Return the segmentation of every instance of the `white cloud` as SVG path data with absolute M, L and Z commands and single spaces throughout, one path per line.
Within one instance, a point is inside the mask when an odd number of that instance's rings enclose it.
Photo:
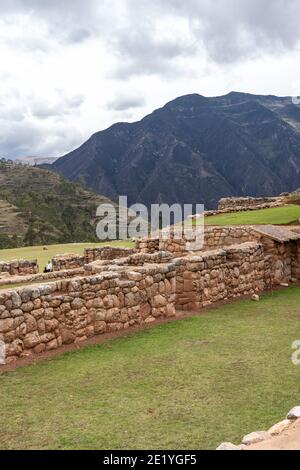
M 136 120 L 179 95 L 196 92 L 207 96 L 223 94 L 233 90 L 263 94 L 296 95 L 300 64 L 299 45 L 300 31 L 299 26 L 300 0 L 266 0 L 262 3 L 258 0 L 185 0 L 113 0 L 64 0 L 1 0 L 0 5 L 0 120 L 1 126 L 0 155 L 14 157 L 28 155 L 57 156 L 71 150 L 94 132 L 104 128 L 118 120 Z

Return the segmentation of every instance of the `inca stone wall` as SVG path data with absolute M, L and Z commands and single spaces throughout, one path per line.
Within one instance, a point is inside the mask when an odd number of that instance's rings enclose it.
M 137 240 L 136 245 L 137 252 L 144 253 L 154 253 L 160 251 L 170 252 L 174 258 L 175 257 L 186 256 L 188 251 L 202 251 L 220 247 L 243 243 L 256 240 L 256 238 L 251 227 L 244 226 L 236 227 L 232 227 L 228 226 L 224 227 L 214 226 L 207 226 L 194 232 L 194 230 L 189 231 L 181 237 L 172 234 L 166 239 L 160 238 L 162 239 L 145 239 Z
M 14 260 L 16 261 L 4 262 L 0 262 L 0 276 L 4 274 L 10 275 L 10 276 L 34 274 L 38 273 L 39 269 L 38 267 L 37 260 Z
M 219 201 L 218 208 L 219 211 L 240 211 L 252 209 L 260 209 L 274 207 L 282 205 L 282 198 L 278 197 L 262 197 L 258 198 L 248 197 L 240 197 L 234 198 L 224 198 Z
M 82 267 L 86 264 L 93 262 L 97 260 L 113 260 L 119 258 L 126 257 L 134 253 L 136 250 L 128 248 L 123 248 L 108 246 L 102 246 L 104 247 L 90 248 L 86 248 L 84 251 L 84 255 L 82 256 L 75 254 L 71 254 L 59 255 L 55 256 L 52 260 L 53 268 L 54 271 L 58 271 L 70 269 L 74 269 Z
M 67 254 L 63 255 L 57 255 L 52 258 L 53 271 L 59 271 L 75 269 L 79 268 L 84 266 L 85 262 L 85 258 L 86 257 L 75 254 Z
M 135 250 L 130 248 L 125 248 L 109 246 L 102 246 L 104 247 L 90 248 L 86 248 L 84 254 L 86 264 L 98 260 L 113 260 L 119 258 L 127 257 L 135 252 Z
M 154 253 L 158 251 L 160 251 L 160 242 L 158 238 L 145 238 L 141 239 L 136 240 L 136 250 L 141 253 L 150 253 L 148 254 Z
M 99 260 L 86 265 L 85 266 L 85 271 L 88 273 L 100 273 L 104 271 L 111 270 L 115 271 L 119 269 L 122 271 L 127 268 L 131 266 L 144 266 L 145 264 L 158 265 L 156 264 L 166 263 L 172 260 L 171 254 L 167 252 L 157 252 L 153 253 L 135 253 L 127 257 L 123 258 L 119 258 L 111 261 L 107 260 Z
M 61 273 L 62 277 L 77 276 L 70 279 L 60 279 L 45 285 L 23 288 L 0 292 L 0 338 L 5 344 L 8 361 L 13 361 L 22 356 L 58 348 L 64 344 L 83 341 L 92 336 L 105 333 L 110 333 L 175 315 L 175 307 L 180 311 L 196 310 L 214 303 L 266 290 L 285 283 L 300 281 L 300 234 L 287 228 L 268 226 L 251 227 L 210 227 L 206 228 L 204 250 L 196 252 L 184 251 L 191 240 L 191 235 L 177 243 L 177 239 L 171 236 L 168 240 L 149 239 L 149 253 L 147 249 L 147 239 L 137 242 L 137 252 L 125 251 L 126 257 L 112 259 L 100 259 L 76 269 L 52 273 L 54 277 Z M 156 246 L 168 247 L 171 251 L 158 251 Z
M 298 253 L 300 244 L 292 241 L 291 242 L 283 243 L 278 242 L 267 237 L 258 237 L 259 241 L 264 247 L 265 272 L 266 288 L 268 288 L 281 283 L 289 283 L 293 278 L 298 279 L 298 269 L 300 258 L 298 257 Z
M 176 304 L 180 309 L 187 310 L 192 310 L 207 306 L 213 303 L 244 295 L 249 295 L 264 290 L 266 283 L 266 278 L 263 247 L 255 242 L 251 242 L 238 246 L 206 252 L 194 256 L 192 255 L 176 260 Z
M 81 276 L 85 275 L 85 270 L 82 266 L 82 268 L 78 268 L 70 270 L 56 271 L 47 273 L 27 274 L 29 275 L 16 276 L 0 277 L 0 286 L 4 286 L 8 287 L 11 284 L 15 285 L 27 283 L 29 284 L 32 283 L 39 282 L 41 283 L 50 281 L 76 277 L 77 276 Z
M 167 264 L 153 267 L 144 267 L 133 271 L 129 270 L 122 273 L 103 273 L 102 275 L 65 280 L 38 287 L 31 287 L 3 292 L 0 296 L 0 340 L 5 342 L 7 361 L 10 362 L 20 357 L 57 348 L 64 344 L 83 341 L 92 336 L 121 330 L 145 323 L 150 323 L 156 319 L 168 317 L 175 315 L 175 267 Z
M 220 227 L 217 226 L 213 227 L 207 226 L 209 227 L 205 227 L 204 236 L 204 243 L 203 250 L 209 250 L 209 249 L 240 244 L 247 242 L 254 241 L 255 239 L 252 228 L 244 226 L 236 227 L 232 226 Z

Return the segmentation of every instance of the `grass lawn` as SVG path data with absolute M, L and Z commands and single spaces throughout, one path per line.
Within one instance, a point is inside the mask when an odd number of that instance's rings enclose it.
M 252 211 L 245 211 L 228 214 L 224 214 L 208 217 L 204 220 L 207 225 L 252 225 L 267 224 L 282 225 L 296 223 L 300 217 L 300 205 L 289 205 L 276 208 L 272 208 Z
M 206 311 L 203 315 L 165 324 L 143 332 L 63 355 L 49 361 L 0 374 L 1 416 L 0 449 L 82 449 L 194 449 L 215 448 L 223 440 L 239 443 L 243 435 L 255 430 L 266 429 L 284 417 L 289 409 L 300 404 L 300 368 L 291 363 L 292 342 L 300 338 L 300 287 L 294 287 L 264 296 L 260 302 L 243 301 Z
M 42 272 L 48 261 L 52 259 L 52 257 L 58 254 L 70 253 L 83 254 L 84 248 L 89 247 L 95 247 L 103 245 L 110 245 L 126 247 L 132 247 L 135 245 L 129 241 L 114 241 L 116 242 L 96 243 L 82 243 L 51 245 L 46 246 L 48 250 L 43 250 L 44 246 L 25 247 L 13 249 L 6 249 L 0 250 L 0 261 L 8 261 L 16 259 L 38 259 L 40 271 Z

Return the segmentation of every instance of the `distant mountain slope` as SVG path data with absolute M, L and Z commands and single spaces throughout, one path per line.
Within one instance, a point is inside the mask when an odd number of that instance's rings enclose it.
M 205 203 L 207 209 L 214 208 L 221 197 L 230 196 L 269 196 L 292 190 L 300 186 L 300 106 L 292 104 L 291 98 L 280 98 L 273 96 L 259 96 L 233 92 L 225 96 L 214 98 L 208 98 L 195 94 L 177 98 L 138 122 L 130 124 L 118 123 L 106 130 L 95 134 L 79 148 L 59 159 L 52 165 L 54 169 L 72 180 L 84 179 L 87 185 L 95 191 L 112 198 L 127 194 L 131 203 L 142 202 L 148 205 L 156 202 Z
M 27 244 L 32 245 L 68 242 L 96 241 L 95 222 L 96 209 L 98 205 L 109 200 L 105 198 L 86 190 L 77 183 L 72 183 L 56 173 L 35 167 L 19 165 L 0 161 L 0 247 L 4 248 Z

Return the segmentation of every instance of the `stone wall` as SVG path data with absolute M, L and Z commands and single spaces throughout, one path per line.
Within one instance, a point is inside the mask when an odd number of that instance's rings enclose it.
M 181 237 L 172 234 L 166 239 L 160 238 L 162 239 L 145 239 L 137 240 L 136 245 L 137 252 L 142 253 L 154 253 L 159 251 L 163 251 L 171 253 L 173 257 L 185 256 L 188 251 L 202 251 L 220 247 L 243 243 L 256 240 L 256 238 L 251 227 L 243 226 L 237 227 L 223 226 L 205 226 L 204 231 L 200 229 L 196 231 L 192 229 Z M 197 238 L 197 243 L 194 242 Z
M 160 250 L 159 239 L 157 238 L 144 238 L 142 239 L 138 239 L 136 242 L 136 250 L 141 253 L 150 253 L 148 254 L 154 253 Z
M 87 264 L 84 268 L 87 273 L 100 273 L 104 271 L 111 270 L 116 271 L 119 267 L 123 272 L 124 268 L 128 269 L 128 267 L 133 266 L 142 266 L 146 264 L 156 265 L 158 264 L 170 262 L 172 259 L 171 253 L 165 252 L 157 252 L 153 253 L 135 253 L 127 257 L 123 258 L 119 258 L 111 261 L 107 260 L 99 260 L 92 263 Z
M 229 246 L 243 243 L 256 240 L 251 227 L 243 226 L 206 226 L 204 232 L 204 243 L 203 250 L 208 250 L 213 248 L 217 248 L 225 246 Z
M 39 269 L 37 262 L 37 260 L 12 260 L 14 261 L 4 262 L 0 262 L 0 276 L 4 274 L 10 275 L 10 276 L 34 274 L 38 273 Z
M 111 246 L 102 246 L 104 247 L 90 248 L 86 248 L 84 254 L 86 264 L 98 260 L 113 260 L 119 258 L 127 257 L 135 252 L 135 250 L 130 248 L 115 247 Z
M 7 362 L 11 362 L 19 357 L 57 348 L 64 344 L 83 341 L 92 336 L 127 329 L 132 326 L 155 321 L 155 319 L 169 317 L 175 315 L 175 267 L 169 264 L 128 270 L 122 273 L 104 273 L 100 275 L 59 281 L 47 285 L 30 287 L 0 293 L 0 340 L 4 342 L 6 349 Z
M 207 306 L 215 302 L 226 300 L 243 295 L 249 295 L 265 289 L 266 285 L 266 278 L 263 247 L 255 242 L 251 242 L 239 246 L 205 252 L 201 255 L 194 256 L 190 255 L 184 258 L 176 260 L 176 303 L 177 307 L 183 310 L 192 310 Z
M 77 254 L 74 254 L 70 253 L 72 254 L 57 255 L 53 257 L 52 262 L 53 267 L 53 271 L 57 271 L 70 270 L 76 269 L 84 266 L 85 262 L 85 257 Z
M 0 278 L 0 286 L 4 286 L 8 287 L 11 284 L 15 285 L 27 283 L 28 284 L 39 282 L 46 282 L 61 279 L 71 278 L 73 277 L 86 275 L 85 274 L 84 266 L 83 267 L 70 270 L 55 271 L 48 273 L 42 273 L 32 274 L 20 276 L 11 276 Z
M 294 279 L 300 279 L 299 273 L 300 259 L 298 255 L 299 251 L 300 245 L 297 241 L 293 241 L 282 243 L 278 242 L 267 237 L 259 236 L 258 234 L 258 241 L 263 245 L 264 251 L 266 286 L 267 289 L 282 283 L 289 283 Z
M 219 211 L 239 211 L 255 209 L 260 209 L 279 206 L 283 204 L 282 198 L 278 197 L 262 197 L 258 198 L 248 197 L 233 197 L 231 198 L 223 198 L 219 201 L 218 208 Z
M 90 263 L 97 260 L 112 260 L 123 257 L 126 257 L 135 252 L 135 249 L 107 246 L 92 248 L 85 248 L 83 256 L 76 254 L 71 254 L 57 255 L 52 259 L 53 269 L 54 271 L 58 271 L 70 269 L 74 269 L 82 267 L 86 264 Z
M 153 239 L 149 241 L 149 252 L 137 252 L 121 258 L 97 260 L 75 270 L 68 270 L 49 274 L 62 277 L 77 276 L 71 279 L 60 279 L 42 286 L 34 286 L 7 291 L 0 291 L 0 341 L 4 341 L 9 362 L 21 356 L 58 348 L 63 344 L 82 341 L 94 335 L 126 329 L 134 325 L 154 322 L 156 318 L 163 318 L 175 315 L 175 306 L 179 310 L 198 310 L 213 303 L 263 291 L 282 284 L 300 280 L 300 236 L 284 227 L 258 226 L 254 228 L 210 227 L 206 228 L 204 251 L 190 252 L 183 251 L 187 241 L 178 244 L 175 237 L 163 241 L 163 245 L 174 251 L 158 251 Z M 156 239 L 160 247 L 161 241 Z

